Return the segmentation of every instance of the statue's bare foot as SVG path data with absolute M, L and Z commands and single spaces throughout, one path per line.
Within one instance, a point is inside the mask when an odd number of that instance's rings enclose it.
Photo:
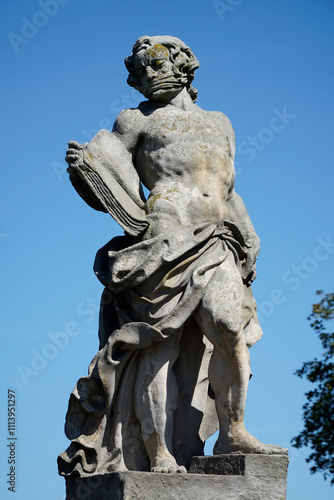
M 276 454 L 287 454 L 289 449 L 274 445 L 264 444 L 246 431 L 236 433 L 234 436 L 229 435 L 229 437 L 223 440 L 219 439 L 215 445 L 214 450 L 214 455 L 223 454 L 237 453 L 252 454 L 267 454 L 271 455 Z
M 158 458 L 157 456 L 157 458 L 151 461 L 151 472 L 170 473 L 186 473 L 187 471 L 185 467 L 184 466 L 180 466 L 178 465 L 173 457 L 169 458 Z

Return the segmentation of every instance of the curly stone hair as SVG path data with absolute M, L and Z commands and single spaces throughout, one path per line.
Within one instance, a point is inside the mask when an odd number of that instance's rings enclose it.
M 188 93 L 194 102 L 196 101 L 198 92 L 191 84 L 194 78 L 195 71 L 199 66 L 199 62 L 189 47 L 184 44 L 180 39 L 170 36 L 144 36 L 139 38 L 134 45 L 132 54 L 124 60 L 126 67 L 129 72 L 127 83 L 138 90 L 140 90 L 140 85 L 134 65 L 134 59 L 137 53 L 141 50 L 145 50 L 157 44 L 164 46 L 168 49 L 170 59 L 173 64 L 173 71 L 176 77 L 179 77 L 185 80 Z

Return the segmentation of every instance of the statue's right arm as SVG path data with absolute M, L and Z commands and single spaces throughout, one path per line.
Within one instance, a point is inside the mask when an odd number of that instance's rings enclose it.
M 137 109 L 125 109 L 116 117 L 111 134 L 119 139 L 130 155 L 133 155 L 138 144 L 140 135 L 142 133 L 143 117 L 142 113 Z M 91 143 L 86 143 L 82 145 L 75 141 L 69 141 L 69 149 L 67 150 L 65 159 L 68 164 L 73 167 L 82 162 L 83 158 L 83 150 L 93 142 L 96 142 L 98 137 L 102 134 L 100 133 L 109 131 L 102 130 L 92 139 Z
M 112 132 L 122 143 L 131 155 L 134 155 L 138 145 L 140 137 L 143 131 L 144 125 L 144 117 L 139 109 L 125 109 L 118 115 L 114 123 Z
M 129 110 L 122 111 L 117 118 L 112 132 L 105 130 L 100 130 L 90 143 L 82 145 L 74 142 L 69 143 L 66 160 L 69 164 L 70 179 L 80 196 L 93 208 L 107 212 L 128 232 L 133 235 L 140 234 L 148 225 L 144 208 L 145 202 L 140 179 L 132 161 L 134 156 L 141 132 L 141 113 L 137 110 Z
M 137 109 L 124 109 L 118 116 L 115 121 L 112 132 L 105 130 L 101 130 L 86 147 L 87 151 L 103 165 L 113 176 L 138 206 L 143 207 L 146 200 L 143 193 L 141 182 L 133 162 L 143 128 L 143 114 Z
M 82 145 L 74 141 L 69 142 L 69 148 L 65 159 L 69 165 L 68 171 L 70 175 L 76 172 L 92 168 L 96 171 L 103 169 L 111 174 L 138 206 L 143 207 L 145 202 L 141 184 L 138 174 L 133 164 L 133 159 L 139 140 L 142 128 L 143 115 L 136 109 L 126 109 L 121 112 L 116 119 L 112 132 L 105 130 L 100 130 L 90 142 Z

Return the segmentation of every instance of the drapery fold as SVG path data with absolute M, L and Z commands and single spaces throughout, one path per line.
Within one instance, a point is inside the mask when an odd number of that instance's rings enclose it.
M 223 222 L 219 224 L 207 223 L 189 227 L 180 227 L 154 238 L 137 242 L 128 236 L 114 238 L 97 253 L 94 268 L 96 275 L 106 288 L 101 304 L 99 329 L 100 349 L 90 364 L 88 376 L 80 379 L 70 397 L 65 428 L 66 435 L 73 443 L 58 458 L 59 472 L 63 475 L 77 474 L 84 475 L 124 470 L 149 470 L 149 462 L 141 434 L 141 426 L 135 415 L 133 405 L 133 393 L 140 353 L 144 349 L 164 340 L 184 327 L 180 355 L 181 363 L 176 362 L 174 371 L 181 391 L 174 421 L 175 458 L 180 465 L 188 466 L 191 456 L 203 452 L 203 441 L 218 428 L 212 403 L 207 404 L 208 392 L 207 364 L 213 348 L 190 317 L 202 299 L 205 289 L 216 269 L 231 251 L 243 278 L 243 263 L 247 255 L 243 239 L 238 231 L 233 231 L 233 223 Z M 245 285 L 244 326 L 251 325 L 256 317 L 255 303 Z M 184 415 L 196 415 L 189 418 L 189 428 L 184 432 Z

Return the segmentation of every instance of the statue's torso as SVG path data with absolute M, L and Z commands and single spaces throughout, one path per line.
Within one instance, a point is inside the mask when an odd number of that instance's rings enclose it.
M 191 110 L 183 110 L 173 106 L 160 107 L 143 118 L 141 138 L 135 157 L 135 165 L 140 177 L 145 185 L 151 192 L 146 204 L 147 213 L 151 223 L 158 227 L 154 232 L 166 230 L 174 224 L 190 225 L 196 223 L 211 221 L 216 222 L 226 217 L 226 201 L 234 175 L 225 123 L 222 114 L 203 111 L 195 104 Z

